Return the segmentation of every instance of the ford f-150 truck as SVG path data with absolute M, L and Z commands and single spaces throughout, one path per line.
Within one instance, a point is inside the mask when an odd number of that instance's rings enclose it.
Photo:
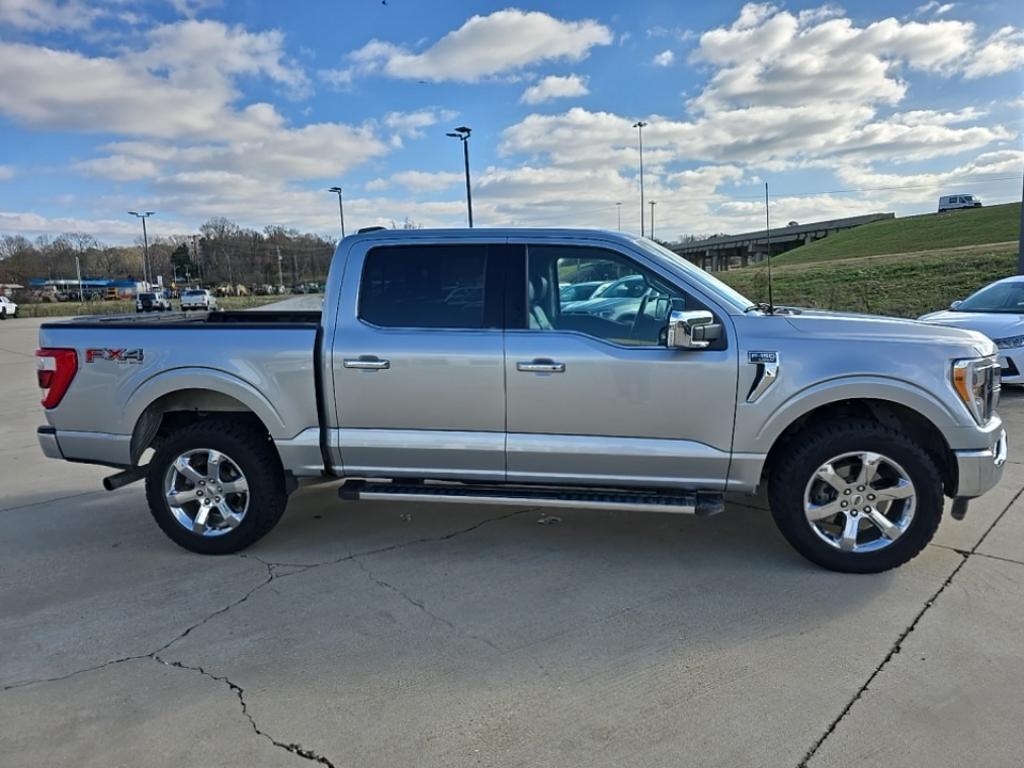
M 766 485 L 772 515 L 784 536 L 802 555 L 828 569 L 876 573 L 914 558 L 934 535 L 948 495 L 955 518 L 1001 479 L 1007 441 L 996 408 L 1000 386 L 995 344 L 979 333 L 896 319 L 776 309 L 754 304 L 709 274 L 649 240 L 610 232 L 567 230 L 470 230 L 367 231 L 339 241 L 320 312 L 219 312 L 120 318 L 84 318 L 41 325 L 38 374 L 47 424 L 38 432 L 46 456 L 106 465 L 122 470 L 104 481 L 109 490 L 145 477 L 149 511 L 169 538 L 191 551 L 214 554 L 238 551 L 268 533 L 278 521 L 298 477 L 338 477 L 342 498 L 711 514 L 721 510 L 726 492 L 753 494 Z M 601 301 L 561 304 L 562 289 L 569 284 L 629 279 L 637 294 L 610 309 Z

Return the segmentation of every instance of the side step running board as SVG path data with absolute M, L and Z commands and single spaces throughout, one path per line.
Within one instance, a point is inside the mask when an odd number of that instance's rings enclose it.
M 339 490 L 339 496 L 344 500 L 378 500 L 451 503 L 463 503 L 564 508 L 587 508 L 623 511 L 653 511 L 682 514 L 710 515 L 723 511 L 724 501 L 720 494 L 709 493 L 613 490 L 603 491 L 587 491 L 546 487 L 514 486 L 418 484 L 356 481 L 348 481 Z

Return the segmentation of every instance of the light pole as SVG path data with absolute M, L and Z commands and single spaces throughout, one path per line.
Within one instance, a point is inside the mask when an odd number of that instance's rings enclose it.
M 650 237 L 653 241 L 655 238 L 655 209 L 656 201 L 649 201 L 650 209 L 650 230 L 651 234 Z
M 336 193 L 338 197 L 341 231 L 342 238 L 345 238 L 345 224 L 344 219 L 343 196 L 343 189 L 339 186 L 332 186 L 328 191 Z
M 80 258 L 79 254 L 76 254 L 75 257 L 76 269 L 78 281 L 79 294 L 79 298 L 80 302 L 84 302 L 84 296 L 82 284 L 82 278 Z
M 471 128 L 465 126 L 461 126 L 445 134 L 449 137 L 456 138 L 462 142 L 464 153 L 466 188 L 468 223 L 469 228 L 473 228 L 473 220 L 471 190 L 468 143 L 471 132 Z
M 148 243 L 148 238 L 146 226 L 146 219 L 155 213 L 154 211 L 137 212 L 135 211 L 128 211 L 128 213 L 142 220 L 142 224 L 144 240 L 144 255 L 143 260 L 144 280 L 148 289 L 149 284 L 149 266 Z
M 632 127 L 637 128 L 638 132 L 639 154 L 640 190 L 640 212 L 641 236 L 645 235 L 644 226 L 644 187 L 643 156 L 642 131 L 648 124 L 647 122 L 637 121 Z
M 621 210 L 622 202 L 616 202 L 617 210 L 617 228 L 621 233 Z

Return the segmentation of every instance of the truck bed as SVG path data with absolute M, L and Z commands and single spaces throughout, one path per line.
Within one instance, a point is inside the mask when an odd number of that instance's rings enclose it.
M 147 313 L 87 316 L 43 323 L 42 328 L 86 328 L 105 329 L 128 328 L 161 328 L 172 327 L 180 330 L 228 326 L 235 328 L 259 328 L 292 325 L 318 327 L 322 313 L 315 310 L 243 310 L 239 311 Z

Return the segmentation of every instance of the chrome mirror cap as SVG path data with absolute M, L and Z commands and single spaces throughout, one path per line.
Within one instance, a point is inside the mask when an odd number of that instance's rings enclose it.
M 718 338 L 721 327 L 715 323 L 712 313 L 706 310 L 694 310 L 692 311 L 672 311 L 669 316 L 667 335 L 667 346 L 671 348 L 690 349 L 700 349 L 707 348 L 711 342 Z

